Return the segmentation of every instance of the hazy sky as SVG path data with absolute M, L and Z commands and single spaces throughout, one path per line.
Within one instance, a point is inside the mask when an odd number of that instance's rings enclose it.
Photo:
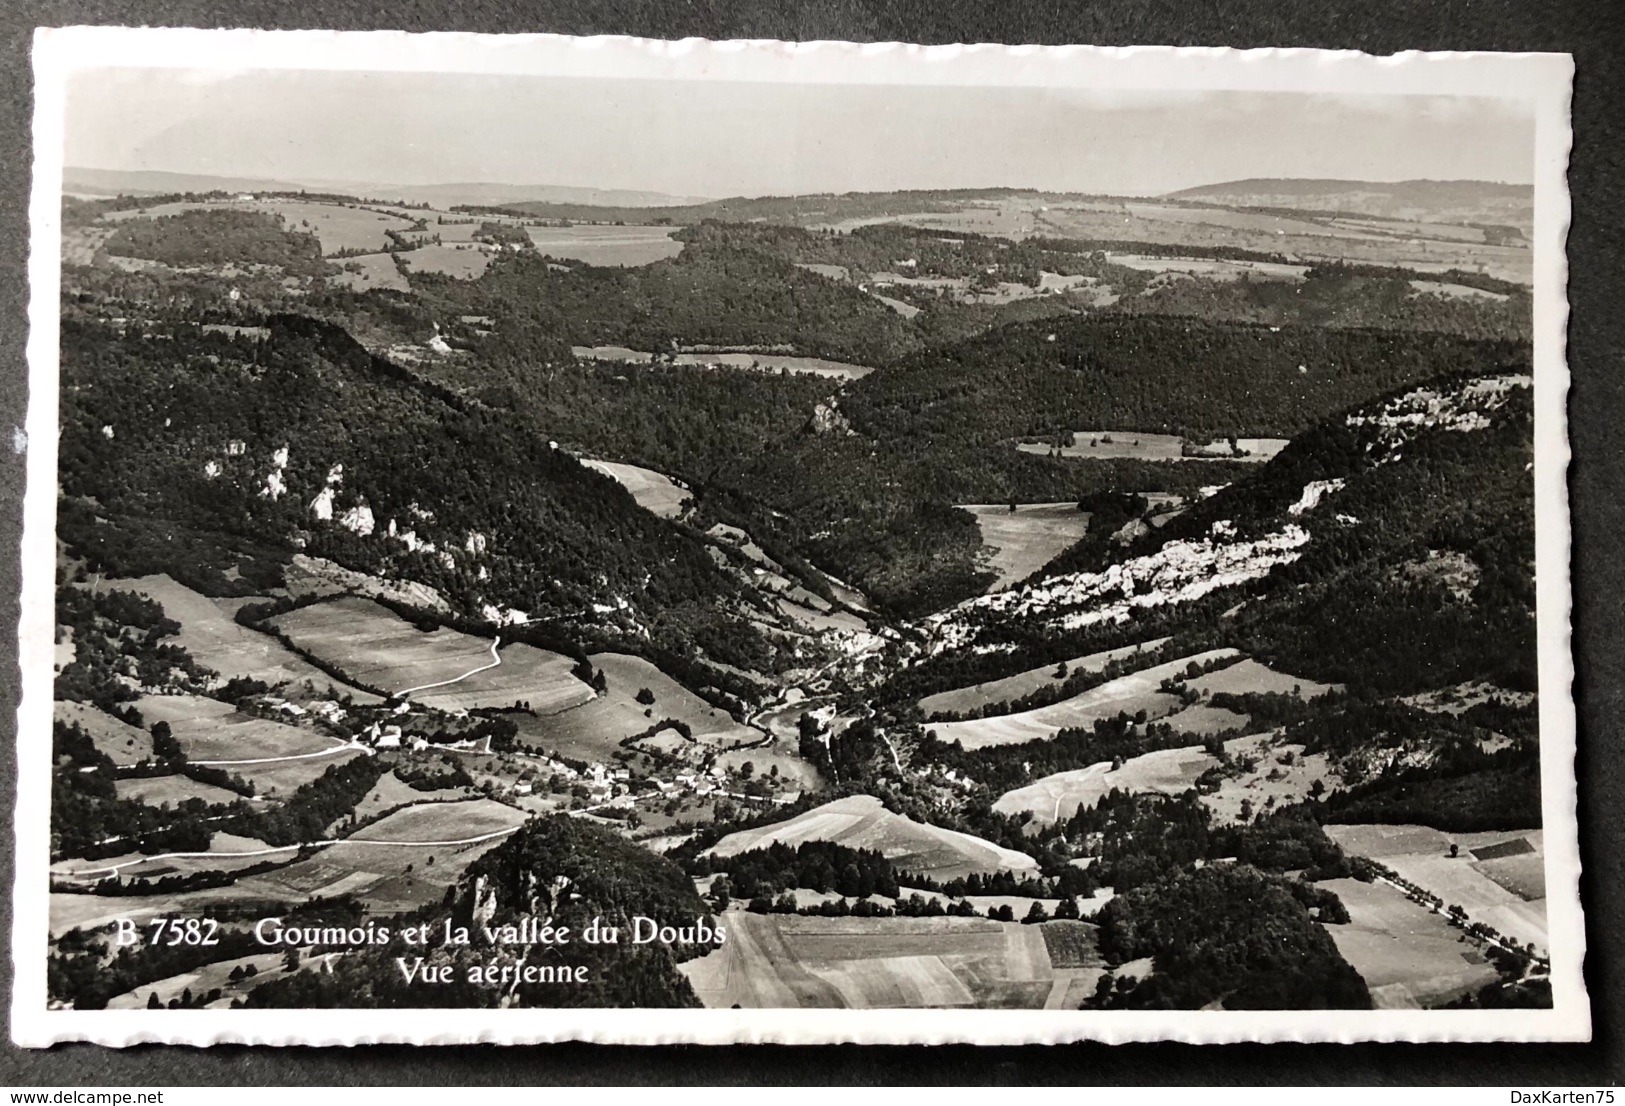
M 262 70 L 231 76 L 182 71 L 129 69 L 81 73 L 68 85 L 67 166 L 398 184 L 485 182 L 623 188 L 707 197 L 910 188 L 1005 186 L 1116 194 L 1151 194 L 1244 177 L 1320 177 L 1377 180 L 1474 178 L 1528 184 L 1533 172 L 1533 117 L 1518 101 L 1476 98 L 1275 93 L 1147 93 L 1078 89 L 844 86 Z

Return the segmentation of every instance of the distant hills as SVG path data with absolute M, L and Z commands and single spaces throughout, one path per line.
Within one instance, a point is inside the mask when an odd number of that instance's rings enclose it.
M 180 192 L 269 192 L 302 191 L 340 193 L 364 198 L 422 203 L 442 208 L 460 204 L 485 205 L 544 203 L 633 208 L 691 205 L 706 202 L 701 198 L 676 196 L 655 192 L 548 185 L 522 185 L 482 182 L 411 185 L 320 179 L 281 179 L 209 175 L 140 170 L 117 170 L 71 167 L 64 170 L 64 191 L 102 195 L 156 195 Z
M 1169 193 L 1165 198 L 1246 207 L 1268 207 L 1340 212 L 1390 218 L 1527 224 L 1532 216 L 1533 186 L 1473 180 L 1417 180 L 1382 182 L 1327 179 L 1255 178 L 1202 186 Z

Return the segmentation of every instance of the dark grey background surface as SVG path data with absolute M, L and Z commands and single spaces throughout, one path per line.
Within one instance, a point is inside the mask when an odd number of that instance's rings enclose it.
M 879 1083 L 1482 1084 L 1518 1087 L 1613 1085 L 1625 1071 L 1619 927 L 1625 904 L 1620 877 L 1625 755 L 1618 747 L 1625 637 L 1620 596 L 1625 570 L 1619 555 L 1625 511 L 1621 335 L 1625 328 L 1619 259 L 1625 248 L 1620 144 L 1625 6 L 1614 0 L 968 0 L 809 0 L 779 3 L 714 0 L 560 0 L 550 3 L 500 3 L 493 0 L 312 0 L 300 3 L 94 0 L 10 3 L 0 6 L 0 435 L 24 422 L 31 88 L 28 53 L 33 27 L 80 24 L 430 30 L 887 41 L 1292 46 L 1355 49 L 1381 54 L 1410 49 L 1556 50 L 1576 55 L 1575 144 L 1570 171 L 1574 218 L 1569 240 L 1572 496 L 1581 835 L 1589 951 L 1586 968 L 1597 1032 L 1591 1045 L 1074 1046 L 1011 1049 L 735 1048 L 612 1049 L 586 1046 L 326 1049 L 61 1047 L 31 1052 L 0 1045 L 0 1086 L 311 1084 Z M 18 547 L 24 479 L 23 457 L 0 451 L 0 810 L 0 926 L 8 950 L 0 969 L 9 1012 L 10 830 L 14 801 Z

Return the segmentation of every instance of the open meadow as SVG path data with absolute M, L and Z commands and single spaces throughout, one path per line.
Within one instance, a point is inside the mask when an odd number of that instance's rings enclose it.
M 674 482 L 670 477 L 653 470 L 629 464 L 597 460 L 583 459 L 581 463 L 614 479 L 628 491 L 639 505 L 662 518 L 675 519 L 682 514 L 681 503 L 691 495 L 688 490 Z
M 232 704 L 196 695 L 148 695 L 138 699 L 135 705 L 149 725 L 166 721 L 191 762 L 226 765 L 239 762 L 335 753 L 346 747 L 342 742 L 309 729 L 240 713 Z
M 1093 807 L 1109 790 L 1177 795 L 1193 787 L 1198 776 L 1218 762 L 1199 746 L 1154 751 L 1128 759 L 1115 771 L 1109 761 L 1044 777 L 1028 785 L 1005 793 L 992 805 L 995 811 L 1011 815 L 1030 813 L 1037 824 L 1050 824 L 1070 818 L 1078 809 Z
M 144 595 L 162 604 L 166 615 L 180 624 L 181 630 L 174 640 L 199 663 L 218 672 L 225 679 L 243 676 L 274 686 L 296 683 L 321 693 L 330 688 L 336 693 L 350 695 L 359 702 L 376 702 L 377 698 L 339 681 L 289 650 L 272 636 L 242 626 L 231 617 L 246 599 L 214 600 L 180 584 L 165 574 L 110 582 L 110 586 Z
M 614 226 L 578 225 L 565 227 L 545 227 L 529 226 L 525 228 L 538 252 L 546 256 L 577 260 L 596 266 L 634 267 L 677 256 L 684 245 L 670 236 L 678 228 L 666 226 Z
M 1401 890 L 1384 882 L 1365 883 L 1354 879 L 1335 879 L 1316 885 L 1337 894 L 1350 914 L 1350 923 L 1324 926 L 1344 958 L 1364 977 L 1377 1009 L 1413 1009 L 1438 1005 L 1474 992 L 1495 981 L 1499 975 L 1474 942 L 1463 942 L 1461 931 L 1449 925 L 1443 917 L 1410 900 Z
M 152 737 L 146 729 L 134 726 L 110 715 L 90 704 L 71 701 L 58 700 L 53 705 L 55 719 L 77 725 L 89 736 L 96 748 L 119 766 L 133 765 L 152 758 Z
M 341 270 L 327 278 L 333 282 L 354 291 L 383 290 L 410 292 L 410 285 L 405 276 L 401 274 L 394 260 L 397 255 L 393 253 L 371 253 L 348 257 L 334 262 Z
M 1187 440 L 1176 435 L 1117 430 L 1086 430 L 1073 432 L 1071 441 L 1059 448 L 1059 456 L 1095 460 L 1128 459 L 1155 461 L 1175 461 L 1220 459 L 1254 463 L 1267 461 L 1287 445 L 1287 439 L 1269 438 L 1240 439 L 1235 443 L 1237 452 L 1232 453 L 1228 442 L 1220 441 L 1204 444 L 1191 453 L 1186 453 Z M 1018 451 L 1047 457 L 1054 449 L 1049 443 L 1024 442 L 1017 445 Z
M 481 244 L 457 245 L 430 243 L 397 255 L 412 273 L 426 272 L 444 275 L 459 279 L 474 279 L 482 275 L 489 266 L 494 252 Z
M 1134 715 L 1143 709 L 1153 721 L 1171 714 L 1180 706 L 1178 697 L 1159 690 L 1162 680 L 1180 675 L 1189 664 L 1236 655 L 1234 649 L 1216 649 L 1159 664 L 1112 680 L 1056 704 L 1008 715 L 958 722 L 933 723 L 929 727 L 943 743 L 959 742 L 966 750 L 1052 738 L 1062 729 L 1090 726 L 1097 720 L 1116 717 L 1120 713 Z
M 1154 650 L 1166 643 L 1167 638 L 1159 638 L 1130 646 L 1098 652 L 1067 660 L 1060 665 L 1046 664 L 1003 678 L 926 696 L 919 701 L 919 709 L 928 718 L 939 712 L 965 712 L 1001 702 L 1006 702 L 1061 683 L 1069 676 L 1078 672 L 1099 672 L 1109 664 L 1142 653 Z M 1058 671 L 1064 665 L 1065 673 Z
M 910 872 L 945 881 L 971 874 L 1003 871 L 1036 872 L 1037 862 L 1028 856 L 967 834 L 917 822 L 886 810 L 877 798 L 858 794 L 830 802 L 781 822 L 728 834 L 708 852 L 725 857 L 779 843 L 795 846 L 807 841 L 830 841 L 849 848 L 878 850 L 901 872 Z
M 1267 693 L 1290 695 L 1296 693 L 1305 698 L 1314 698 L 1333 690 L 1341 690 L 1340 685 L 1325 684 L 1279 672 L 1251 658 L 1246 658 L 1234 664 L 1186 681 L 1186 685 L 1206 697 L 1216 693 L 1240 694 Z
M 183 775 L 167 775 L 141 778 L 120 779 L 114 782 L 115 792 L 120 799 L 140 802 L 150 806 L 170 805 L 175 806 L 189 799 L 199 799 L 210 805 L 228 805 L 241 799 L 237 793 L 212 785 L 193 780 Z
M 470 839 L 512 830 L 523 824 L 529 817 L 523 812 L 489 799 L 480 798 L 461 801 L 440 802 L 428 801 L 400 809 L 356 831 L 347 840 L 357 842 L 385 842 L 401 845 L 416 843 L 471 843 Z
M 986 565 L 999 574 L 988 590 L 997 591 L 1010 587 L 1031 575 L 1084 536 L 1089 526 L 1089 514 L 1079 510 L 1076 502 L 1018 504 L 1011 510 L 1009 505 L 963 505 L 959 508 L 975 516 L 985 546 L 991 549 Z
M 535 712 L 559 711 L 588 701 L 592 690 L 572 675 L 573 660 L 520 642 L 498 651 L 501 664 L 493 665 L 492 642 L 443 627 L 426 633 L 370 599 L 345 597 L 289 611 L 270 621 L 300 647 L 362 684 L 396 694 L 415 689 L 413 699 L 438 710 L 511 707 L 515 702 L 526 701 Z
M 765 733 L 737 722 L 725 711 L 708 704 L 645 659 L 625 654 L 601 653 L 588 657 L 595 669 L 604 674 L 608 690 L 581 705 L 541 717 L 524 714 L 514 715 L 521 740 L 563 755 L 588 760 L 605 760 L 619 747 L 622 740 L 647 731 L 658 722 L 669 719 L 688 724 L 694 740 L 720 749 L 764 741 Z M 637 692 L 647 689 L 654 701 L 646 705 L 637 701 Z

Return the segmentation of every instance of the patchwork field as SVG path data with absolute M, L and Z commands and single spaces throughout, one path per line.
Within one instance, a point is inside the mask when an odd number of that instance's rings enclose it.
M 522 714 L 513 718 L 519 726 L 520 739 L 561 754 L 588 760 L 604 760 L 618 747 L 621 740 L 649 729 L 656 722 L 669 718 L 687 723 L 696 741 L 723 748 L 762 741 L 764 733 L 734 721 L 729 714 L 696 696 L 645 659 L 625 654 L 602 653 L 588 657 L 595 668 L 605 675 L 608 691 L 581 705 L 540 718 Z M 635 701 L 637 692 L 646 688 L 654 695 L 654 703 L 647 705 Z
M 1253 659 L 1247 658 L 1235 664 L 1187 681 L 1187 686 L 1207 696 L 1216 693 L 1240 694 L 1253 693 L 1293 694 L 1295 690 L 1306 698 L 1313 698 L 1332 690 L 1341 690 L 1341 685 L 1329 685 L 1275 671 Z
M 919 708 L 927 718 L 939 712 L 964 712 L 1023 697 L 1039 690 L 1061 683 L 1070 675 L 1080 671 L 1099 672 L 1113 662 L 1161 647 L 1169 639 L 1159 638 L 1132 646 L 1099 652 L 1064 661 L 1066 673 L 1058 676 L 1055 663 L 1039 666 L 1014 675 L 924 697 L 919 702 Z
M 999 574 L 988 590 L 998 592 L 1028 577 L 1082 538 L 1088 529 L 1089 514 L 1079 511 L 1075 502 L 1018 504 L 1012 513 L 1009 505 L 961 505 L 976 518 L 984 545 L 992 549 L 986 565 Z
M 1184 748 L 1157 751 L 1129 759 L 1114 772 L 1109 761 L 1045 777 L 1021 788 L 1005 793 L 994 804 L 994 810 L 1011 816 L 1030 811 L 1035 822 L 1049 824 L 1070 818 L 1078 809 L 1092 807 L 1110 790 L 1177 795 L 1193 787 L 1197 777 L 1218 762 L 1198 745 Z
M 355 842 L 387 842 L 399 845 L 415 843 L 468 843 L 468 839 L 515 829 L 528 819 L 525 813 L 492 800 L 482 798 L 456 802 L 428 802 L 398 810 L 352 834 L 347 840 Z
M 856 849 L 870 849 L 880 852 L 899 869 L 943 880 L 996 871 L 1037 871 L 1037 862 L 1030 857 L 973 836 L 914 821 L 886 810 L 875 797 L 859 795 L 836 800 L 780 822 L 727 835 L 710 850 L 712 854 L 726 857 L 780 843 L 795 846 L 806 841 L 829 841 Z
M 152 742 L 150 733 L 145 729 L 130 725 L 86 703 L 59 700 L 54 703 L 54 717 L 59 720 L 76 724 L 89 736 L 97 749 L 109 757 L 118 766 L 132 765 L 152 758 Z
M 268 873 L 241 879 L 235 886 L 191 895 L 193 907 L 209 901 L 256 902 L 268 906 L 305 901 L 314 896 L 330 897 L 343 894 L 363 896 L 373 914 L 397 913 L 440 902 L 445 888 L 456 881 L 467 867 L 505 838 L 500 835 L 469 845 L 438 844 L 419 846 L 373 841 L 342 841 L 325 848 L 315 856 Z
M 1382 881 L 1368 884 L 1352 879 L 1338 879 L 1317 884 L 1336 893 L 1352 917 L 1349 924 L 1324 926 L 1344 958 L 1362 975 L 1371 991 L 1375 1007 L 1385 1010 L 1435 1006 L 1475 991 L 1495 981 L 1499 975 L 1473 944 L 1460 941 L 1461 931 L 1449 926 L 1444 918 L 1407 898 L 1400 890 Z
M 830 919 L 784 915 L 757 915 L 732 910 L 725 916 L 730 936 L 723 948 L 680 966 L 706 1007 L 781 1008 L 1043 1008 L 1057 991 L 1064 1000 L 1074 977 L 1090 969 L 1056 969 L 1050 962 L 1042 927 L 960 918 L 914 918 Z
M 303 649 L 360 682 L 395 694 L 414 689 L 413 699 L 440 710 L 508 707 L 521 700 L 529 703 L 533 711 L 561 711 L 590 700 L 592 690 L 573 676 L 571 659 L 521 643 L 500 650 L 501 664 L 492 668 L 491 642 L 444 628 L 425 633 L 372 600 L 346 597 L 293 610 L 270 621 Z
M 598 266 L 634 267 L 677 256 L 684 244 L 671 238 L 674 227 L 650 226 L 599 226 L 533 227 L 525 228 L 538 251 L 544 255 L 581 261 Z
M 1160 664 L 1107 682 L 1057 704 L 1009 715 L 961 722 L 934 723 L 929 727 L 942 742 L 959 741 L 966 750 L 1052 738 L 1062 729 L 1092 725 L 1095 721 L 1145 710 L 1149 719 L 1157 719 L 1173 713 L 1180 703 L 1177 697 L 1158 690 L 1163 679 L 1179 675 L 1189 663 L 1236 655 L 1233 649 L 1217 649 Z
M 180 623 L 181 631 L 175 639 L 198 662 L 220 673 L 225 678 L 244 676 L 275 686 L 287 683 L 308 684 L 313 690 L 324 691 L 331 686 L 337 693 L 347 693 L 359 702 L 377 702 L 376 697 L 344 684 L 293 653 L 273 637 L 238 624 L 232 616 L 245 601 L 240 599 L 216 601 L 184 586 L 164 574 L 112 582 L 112 586 L 142 594 L 162 604 L 166 615 Z
M 1518 943 L 1533 943 L 1539 951 L 1549 949 L 1545 897 L 1543 835 L 1538 831 L 1502 831 L 1468 834 L 1451 834 L 1421 826 L 1329 825 L 1326 833 L 1350 854 L 1371 857 L 1395 871 L 1398 875 L 1442 898 L 1447 905 L 1460 905 L 1472 921 L 1483 922 Z M 1529 849 L 1508 850 L 1504 847 L 1521 840 Z M 1475 850 L 1487 850 L 1488 859 L 1477 859 Z M 1449 856 L 1452 843 L 1458 847 L 1458 857 Z
M 663 473 L 630 464 L 584 459 L 581 463 L 612 478 L 625 487 L 639 505 L 663 518 L 672 519 L 680 517 L 682 501 L 691 493 Z

